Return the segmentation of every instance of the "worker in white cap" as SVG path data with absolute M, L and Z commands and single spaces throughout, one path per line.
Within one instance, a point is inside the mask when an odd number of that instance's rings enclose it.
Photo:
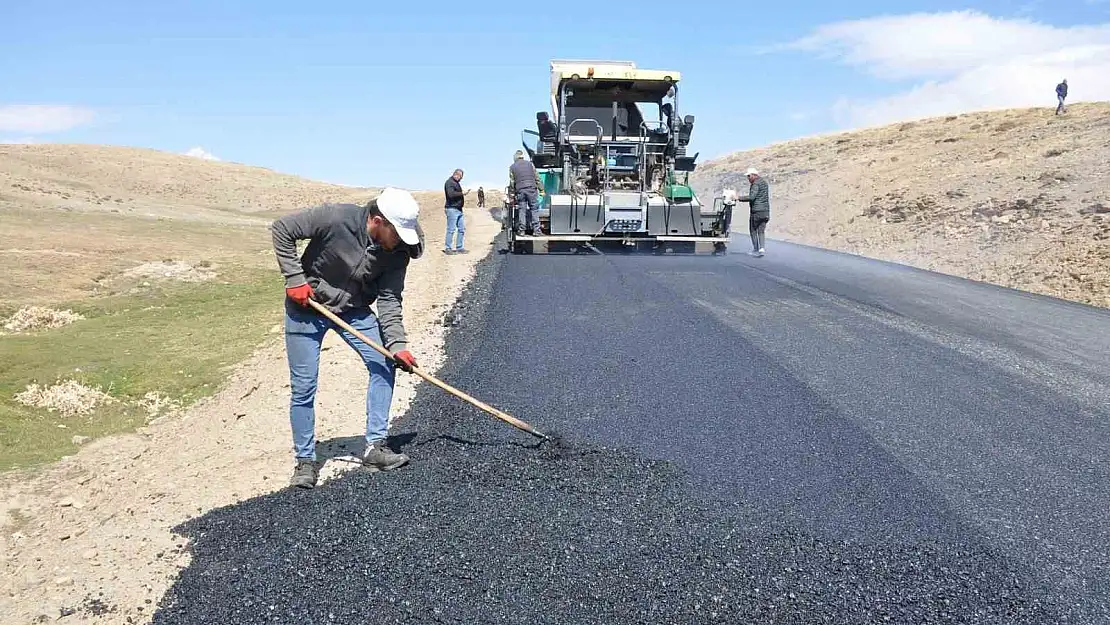
M 768 184 L 756 168 L 750 167 L 746 172 L 746 176 L 750 184 L 749 193 L 736 199 L 737 201 L 748 202 L 750 206 L 749 231 L 753 247 L 751 255 L 761 257 L 765 254 L 764 245 L 764 234 L 766 226 L 770 218 L 769 189 Z
M 327 204 L 295 212 L 274 221 L 271 228 L 277 263 L 285 281 L 285 341 L 290 374 L 291 393 L 289 414 L 296 463 L 291 484 L 303 488 L 315 487 L 318 477 L 315 448 L 315 398 L 322 341 L 329 330 L 335 330 L 361 357 L 369 373 L 366 401 L 365 451 L 362 455 L 363 464 L 373 470 L 392 470 L 408 462 L 408 456 L 393 452 L 386 444 L 388 421 L 394 385 L 394 365 L 410 372 L 417 364 L 408 346 L 402 312 L 402 295 L 408 263 L 424 253 L 424 235 L 418 223 L 419 205 L 410 193 L 390 187 L 365 205 Z M 307 305 L 311 298 L 372 339 L 393 353 L 393 362 Z M 298 258 L 297 240 L 309 240 L 303 255 Z M 376 302 L 378 315 L 369 307 Z

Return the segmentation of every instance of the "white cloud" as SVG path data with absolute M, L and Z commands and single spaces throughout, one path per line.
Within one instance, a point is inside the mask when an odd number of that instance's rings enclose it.
M 221 159 L 206 151 L 203 147 L 195 146 L 184 153 L 185 155 L 198 158 L 205 160 L 219 161 Z
M 1110 100 L 1110 24 L 1067 27 L 1057 27 L 1023 19 L 1000 19 L 973 10 L 959 12 L 887 16 L 823 25 L 804 38 L 776 48 L 811 52 L 856 68 L 882 80 L 917 82 L 913 87 L 894 95 L 872 99 L 841 98 L 831 110 L 838 123 L 852 127 L 875 125 L 915 118 L 984 109 L 1035 106 L 1056 106 L 1054 87 L 1064 77 L 1069 81 L 1069 100 Z
M 65 131 L 91 122 L 96 116 L 92 110 L 86 108 L 66 105 L 21 104 L 0 105 L 0 131 L 22 133 L 49 133 Z
M 34 144 L 39 142 L 33 137 L 15 137 L 11 138 L 0 138 L 0 144 Z

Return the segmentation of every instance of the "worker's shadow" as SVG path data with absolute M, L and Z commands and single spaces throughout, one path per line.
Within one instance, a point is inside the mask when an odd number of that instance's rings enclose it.
M 316 447 L 317 465 L 322 466 L 330 460 L 337 459 L 347 459 L 351 457 L 359 458 L 365 450 L 365 437 L 361 435 L 338 437 L 318 442 Z M 387 446 L 395 452 L 399 452 L 416 438 L 416 432 L 388 436 L 386 440 Z
M 419 441 L 415 440 L 419 437 L 419 432 L 411 431 L 388 436 L 386 440 L 388 447 L 395 452 L 403 453 L 406 447 L 418 447 L 438 441 L 445 441 L 465 446 L 521 447 L 529 449 L 538 448 L 543 441 L 531 441 L 523 442 L 517 441 L 472 439 L 443 433 L 431 435 L 427 434 Z M 350 461 L 361 456 L 365 449 L 365 439 L 363 435 L 331 438 L 317 443 L 317 467 L 322 467 L 330 460 Z

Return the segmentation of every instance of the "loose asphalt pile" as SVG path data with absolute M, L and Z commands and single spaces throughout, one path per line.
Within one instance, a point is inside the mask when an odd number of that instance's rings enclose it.
M 649 623 L 1055 623 L 1053 607 L 1002 560 L 983 547 L 965 542 L 922 538 L 875 541 L 814 535 L 786 519 L 772 518 L 749 502 L 702 497 L 678 466 L 558 431 L 561 407 L 536 406 L 521 417 L 562 438 L 545 444 L 428 385 L 422 385 L 409 416 L 394 434 L 413 464 L 385 475 L 354 472 L 310 491 L 286 490 L 213 511 L 178 528 L 192 543 L 193 561 L 167 593 L 152 622 L 167 625 L 222 623 Z M 462 324 L 450 335 L 451 362 L 442 373 L 446 380 L 499 406 L 498 398 L 485 393 L 495 375 L 520 379 L 524 395 L 531 372 L 496 372 L 478 350 L 489 339 L 482 302 L 491 300 L 498 258 L 486 260 L 462 310 Z

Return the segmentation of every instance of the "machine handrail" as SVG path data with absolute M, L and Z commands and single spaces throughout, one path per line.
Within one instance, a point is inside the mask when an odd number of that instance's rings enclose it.
M 654 121 L 650 122 L 645 120 L 641 122 L 639 130 L 640 145 L 644 146 L 642 151 L 646 152 L 648 146 L 661 146 L 666 147 L 670 142 L 670 135 L 669 132 L 665 141 L 652 141 L 648 134 L 649 128 L 649 124 L 656 124 L 665 129 L 668 127 L 662 121 Z
M 604 130 L 600 123 L 591 118 L 578 118 L 573 120 L 568 124 L 566 133 L 569 142 L 569 138 L 572 134 L 571 130 L 577 122 L 588 122 L 593 123 L 596 128 L 595 139 L 598 143 L 601 141 L 604 135 Z
M 641 136 L 646 136 L 647 133 L 644 131 L 650 130 L 650 125 L 657 125 L 661 128 L 667 128 L 665 122 L 657 120 L 656 121 L 642 120 L 640 126 Z
M 650 125 L 654 124 L 663 129 L 669 129 L 665 123 L 661 121 L 654 121 L 644 120 L 640 122 L 639 131 L 639 137 L 640 141 L 637 146 L 637 152 L 636 152 L 640 182 L 640 189 L 642 193 L 648 184 L 647 175 L 646 157 L 648 150 L 648 146 L 661 146 L 665 149 L 670 141 L 670 133 L 668 132 L 666 141 L 651 141 L 649 135 Z

